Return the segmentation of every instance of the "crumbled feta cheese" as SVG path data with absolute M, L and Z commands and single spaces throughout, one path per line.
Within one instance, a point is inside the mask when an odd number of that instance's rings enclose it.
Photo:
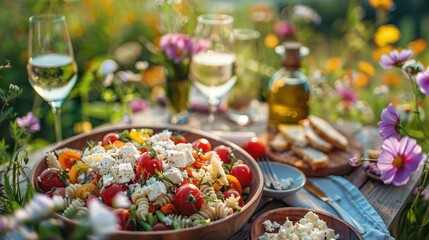
M 103 185 L 106 186 L 114 182 L 115 178 L 109 173 L 110 174 L 103 175 L 102 178 Z
M 147 195 L 149 200 L 152 201 L 156 200 L 158 197 L 167 193 L 166 187 L 163 183 L 159 181 L 155 181 L 155 182 L 142 188 L 142 192 Z
M 163 172 L 164 177 L 165 177 L 172 181 L 173 183 L 178 184 L 182 182 L 183 180 L 182 172 L 177 168 L 176 167 L 172 167 L 166 171 Z
M 173 166 L 179 168 L 183 168 L 187 166 L 186 156 L 184 152 L 179 151 L 175 150 L 167 150 L 166 153 L 167 153 L 166 160 L 169 163 Z
M 106 156 L 101 160 L 101 164 L 99 168 L 100 170 L 99 169 L 100 174 L 104 175 L 109 173 L 110 171 L 110 169 L 113 165 L 115 161 L 111 156 Z
M 283 177 L 280 181 L 281 189 L 285 190 L 289 189 L 293 186 L 294 182 L 294 180 L 293 179 L 289 177 L 290 178 L 283 179 Z
M 135 177 L 135 173 L 134 173 L 132 165 L 129 163 L 121 163 L 117 165 L 113 165 L 110 169 L 111 174 L 114 176 L 115 180 L 116 183 L 120 183 L 121 184 L 126 183 L 134 179 Z

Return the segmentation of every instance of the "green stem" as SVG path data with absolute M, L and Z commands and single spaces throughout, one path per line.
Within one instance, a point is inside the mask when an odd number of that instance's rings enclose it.
M 429 175 L 429 171 L 428 167 L 429 163 L 428 162 L 429 156 L 427 156 L 425 161 L 425 165 L 423 170 L 424 172 L 423 181 L 422 179 L 422 184 L 419 185 L 418 191 L 411 206 L 411 208 L 415 208 L 416 205 L 419 199 L 419 197 L 422 191 L 423 191 L 423 187 L 426 186 Z

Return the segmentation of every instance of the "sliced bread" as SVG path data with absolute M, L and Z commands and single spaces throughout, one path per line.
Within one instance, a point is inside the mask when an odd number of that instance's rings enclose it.
M 309 146 L 305 147 L 292 146 L 292 151 L 310 165 L 313 170 L 317 170 L 318 169 L 327 167 L 329 164 L 329 160 L 328 156 L 324 153 L 314 148 Z
M 283 135 L 283 134 L 279 132 L 269 141 L 269 144 L 272 149 L 276 151 L 281 151 L 285 150 L 289 147 L 289 143 Z
M 324 139 L 335 147 L 341 149 L 346 149 L 348 145 L 348 141 L 346 137 L 338 131 L 329 123 L 325 120 L 319 117 L 313 115 L 309 115 L 307 119 L 308 119 L 310 124 L 313 129 L 320 137 Z
M 309 120 L 306 119 L 302 121 L 302 124 L 304 128 L 304 131 L 306 138 L 311 146 L 317 149 L 323 151 L 321 152 L 329 153 L 333 148 L 332 144 L 331 144 L 322 138 L 317 134 L 315 132 L 311 126 L 310 125 Z
M 308 142 L 305 136 L 304 129 L 302 125 L 298 125 L 280 124 L 278 127 L 279 132 L 293 145 L 299 146 L 302 147 L 307 146 Z

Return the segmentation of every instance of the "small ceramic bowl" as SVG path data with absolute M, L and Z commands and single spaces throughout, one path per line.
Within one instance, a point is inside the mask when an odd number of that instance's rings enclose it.
M 260 236 L 265 233 L 265 228 L 263 222 L 267 220 L 274 221 L 282 225 L 283 225 L 286 219 L 287 218 L 294 223 L 298 221 L 302 218 L 310 211 L 318 215 L 320 219 L 326 222 L 328 228 L 333 229 L 335 233 L 339 236 L 338 240 L 363 240 L 363 238 L 351 225 L 339 218 L 328 213 L 319 210 L 304 208 L 287 207 L 274 209 L 264 213 L 254 220 L 251 227 L 251 240 L 258 240 Z
M 306 177 L 304 173 L 297 168 L 291 165 L 281 163 L 272 161 L 268 162 L 262 162 L 258 162 L 262 170 L 263 175 L 267 174 L 266 169 L 270 169 L 266 167 L 270 167 L 272 171 L 277 177 L 280 182 L 283 179 L 287 181 L 287 179 L 292 180 L 292 184 L 287 189 L 281 190 L 277 190 L 264 186 L 263 192 L 263 196 L 277 198 L 282 198 L 293 194 L 304 186 L 306 181 Z

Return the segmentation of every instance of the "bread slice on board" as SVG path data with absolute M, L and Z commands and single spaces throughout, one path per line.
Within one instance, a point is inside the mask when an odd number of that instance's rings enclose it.
M 329 164 L 329 157 L 324 153 L 314 148 L 308 146 L 306 147 L 291 146 L 294 153 L 300 157 L 305 161 L 309 163 L 309 164 L 313 170 L 324 168 L 328 166 Z
M 332 144 L 331 144 L 322 138 L 317 134 L 316 133 L 310 125 L 309 120 L 306 119 L 302 121 L 302 124 L 304 128 L 304 132 L 307 139 L 310 145 L 315 148 L 323 152 L 328 153 L 333 149 L 333 148 Z
M 307 119 L 308 119 L 310 124 L 313 129 L 320 137 L 324 139 L 330 143 L 335 147 L 341 149 L 346 149 L 348 145 L 348 141 L 346 137 L 338 131 L 329 123 L 325 120 L 319 117 L 313 115 L 309 115 Z
M 283 134 L 279 132 L 274 137 L 269 143 L 271 148 L 277 151 L 282 151 L 288 149 L 288 148 L 290 144 L 283 135 Z
M 301 147 L 305 146 L 309 143 L 308 142 L 305 136 L 304 129 L 302 125 L 282 124 L 281 123 L 278 127 L 279 132 L 283 134 L 283 135 L 292 145 L 296 145 Z

